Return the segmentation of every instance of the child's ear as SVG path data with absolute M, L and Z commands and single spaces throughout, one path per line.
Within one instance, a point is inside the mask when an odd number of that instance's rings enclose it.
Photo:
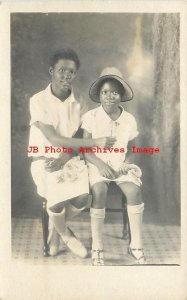
M 52 75 L 53 75 L 53 68 L 51 66 L 49 69 L 49 74 Z

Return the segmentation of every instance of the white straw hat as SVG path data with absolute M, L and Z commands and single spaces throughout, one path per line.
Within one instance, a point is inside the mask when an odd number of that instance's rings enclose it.
M 115 79 L 119 82 L 120 82 L 124 89 L 124 93 L 122 97 L 121 101 L 124 102 L 132 100 L 133 96 L 133 92 L 130 86 L 125 82 L 121 73 L 117 68 L 113 67 L 106 67 L 108 68 L 104 68 L 100 76 L 91 86 L 89 91 L 89 95 L 92 100 L 96 102 L 100 102 L 99 95 L 99 89 L 103 80 L 108 79 Z

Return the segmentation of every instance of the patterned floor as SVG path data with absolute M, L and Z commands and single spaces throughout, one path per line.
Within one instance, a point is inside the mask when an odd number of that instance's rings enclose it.
M 84 260 L 73 255 L 63 244 L 62 252 L 57 257 L 43 257 L 42 252 L 42 228 L 40 219 L 21 217 L 23 218 L 12 218 L 12 259 L 14 260 L 27 262 L 33 264 L 48 264 L 52 265 L 56 264 L 71 265 L 91 265 L 90 256 Z M 163 226 L 152 224 L 143 224 L 143 232 L 144 246 L 148 265 L 180 265 L 180 230 L 179 226 Z M 109 266 L 118 266 L 133 265 L 134 261 L 128 256 L 127 251 L 128 241 L 122 239 L 122 223 L 118 223 L 122 216 L 119 216 L 119 212 L 108 212 L 105 224 L 104 238 L 105 256 L 105 264 Z M 71 224 L 71 228 L 82 241 L 90 252 L 91 246 L 91 238 L 89 218 L 89 214 L 85 211 L 83 220 L 76 218 Z

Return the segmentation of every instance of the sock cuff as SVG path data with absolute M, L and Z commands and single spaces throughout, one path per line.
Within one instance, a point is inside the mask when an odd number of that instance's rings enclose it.
M 78 208 L 71 204 L 68 205 L 71 207 L 72 212 L 80 212 L 86 208 L 86 206 L 79 208 Z
M 53 216 L 57 216 L 64 215 L 65 211 L 65 209 L 64 207 L 60 213 L 56 213 L 50 210 L 50 208 L 47 208 L 47 212 L 50 217 Z
M 101 209 L 90 208 L 90 216 L 96 218 L 105 218 L 105 208 Z
M 136 214 L 141 213 L 144 211 L 144 203 L 140 203 L 142 204 L 134 205 L 127 205 L 127 209 L 128 213 Z

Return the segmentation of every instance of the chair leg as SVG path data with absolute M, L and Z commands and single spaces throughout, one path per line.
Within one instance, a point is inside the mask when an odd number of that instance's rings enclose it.
M 128 215 L 127 213 L 128 223 L 128 234 L 129 244 L 130 246 L 131 240 L 131 233 L 129 219 Z
M 131 239 L 130 229 L 128 216 L 127 209 L 127 205 L 126 198 L 123 194 L 122 196 L 122 202 L 123 218 L 123 227 L 122 238 L 126 240 L 129 239 L 129 244 Z
M 49 218 L 46 207 L 46 201 L 43 201 L 42 206 L 42 221 L 43 237 L 43 254 L 45 257 L 49 256 L 48 251 L 48 246 L 47 242 L 48 236 L 48 228 Z

